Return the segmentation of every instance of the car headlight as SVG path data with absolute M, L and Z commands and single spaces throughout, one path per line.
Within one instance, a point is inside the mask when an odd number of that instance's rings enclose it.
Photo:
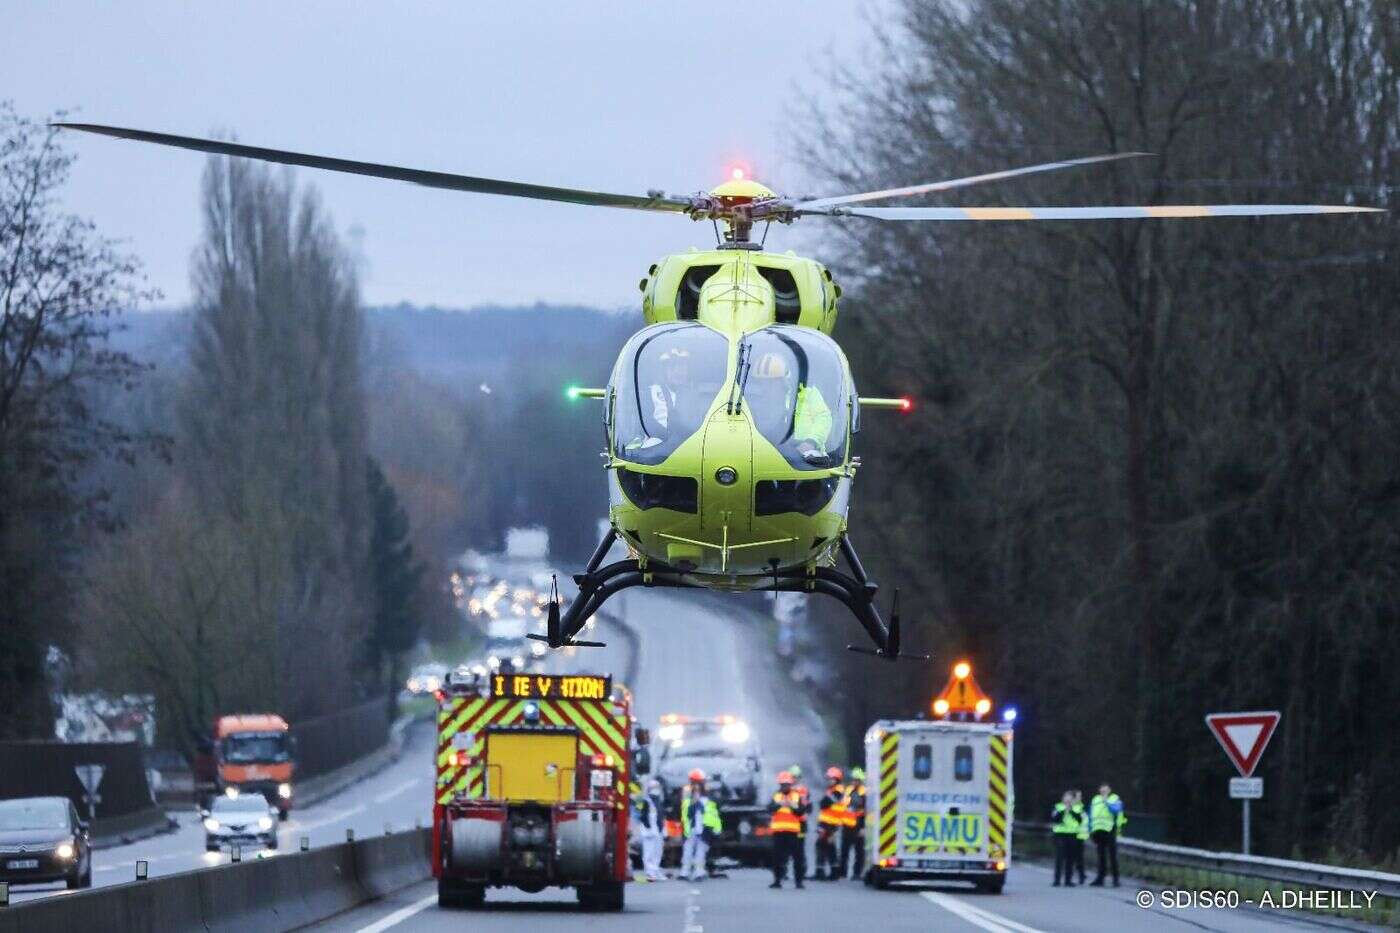
M 750 736 L 750 730 L 747 724 L 741 721 L 734 721 L 725 724 L 721 730 L 721 736 L 724 741 L 736 744 L 746 742 Z
M 230 785 L 225 788 L 225 795 L 231 799 L 238 797 L 240 792 L 238 787 Z
M 59 859 L 67 860 L 73 858 L 76 851 L 74 845 L 70 842 L 62 842 L 55 848 L 55 853 Z
M 218 820 L 211 817 L 203 819 L 203 824 L 208 832 L 215 832 L 219 830 L 220 824 Z
M 269 816 L 265 816 L 260 818 L 258 823 L 260 830 L 267 831 L 271 829 L 273 825 L 273 819 Z
M 289 783 L 282 783 L 278 785 L 277 792 L 279 798 L 284 799 L 290 799 L 292 795 L 292 785 Z

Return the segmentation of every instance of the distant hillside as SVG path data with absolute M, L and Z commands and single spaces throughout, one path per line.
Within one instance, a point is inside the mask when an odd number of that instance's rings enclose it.
M 582 306 L 481 307 L 465 310 L 425 308 L 403 303 L 394 306 L 369 308 L 367 315 L 372 351 L 399 358 L 424 375 L 457 385 L 469 380 L 488 381 L 498 379 L 515 363 L 548 360 L 572 363 L 580 369 L 579 379 L 597 380 L 606 376 L 624 339 L 642 323 L 640 313 L 611 312 Z
M 367 337 L 371 360 L 400 364 L 455 388 L 498 380 L 515 362 L 547 359 L 579 368 L 578 378 L 595 381 L 605 377 L 622 343 L 641 323 L 640 313 L 613 312 L 582 306 L 479 307 L 470 309 L 447 309 L 401 304 L 367 309 Z M 113 335 L 113 346 L 159 365 L 179 365 L 184 359 L 187 317 L 178 310 L 161 310 L 123 315 L 119 324 L 125 329 Z

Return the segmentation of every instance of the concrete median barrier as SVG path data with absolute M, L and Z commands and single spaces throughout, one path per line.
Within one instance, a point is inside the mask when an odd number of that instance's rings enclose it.
M 324 848 L 225 865 L 83 891 L 61 893 L 42 899 L 0 908 L 0 933 L 42 933 L 77 930 L 127 930 L 143 933 L 176 930 L 245 931 L 256 933 L 294 929 L 323 920 L 426 879 L 430 874 L 427 830 L 414 830 Z
M 430 834 L 426 829 L 364 839 L 353 844 L 355 866 L 358 879 L 371 897 L 378 898 L 423 880 L 432 874 L 429 859 Z
M 352 847 L 346 843 L 292 856 L 293 869 L 308 916 L 320 918 L 328 917 L 352 908 L 372 898 L 360 883 L 356 875 Z

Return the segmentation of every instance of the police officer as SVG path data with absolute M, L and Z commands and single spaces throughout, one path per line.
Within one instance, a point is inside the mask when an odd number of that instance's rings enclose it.
M 839 767 L 831 766 L 825 771 L 828 783 L 821 801 L 818 817 L 818 836 L 816 846 L 816 870 L 814 876 L 815 880 L 838 880 L 842 875 L 838 863 L 837 835 L 844 825 L 847 811 L 847 789 L 842 782 L 843 772 Z
M 867 790 L 864 782 L 865 776 L 863 769 L 857 766 L 850 769 L 850 781 L 846 784 L 847 794 L 847 807 L 841 833 L 839 864 L 840 876 L 845 877 L 848 864 L 851 870 L 850 877 L 859 881 L 864 871 L 865 839 L 865 811 Z
M 803 889 L 806 865 L 805 852 L 805 828 L 807 817 L 811 809 L 810 800 L 798 792 L 793 785 L 793 775 L 785 770 L 777 775 L 778 787 L 769 804 L 770 821 L 769 828 L 773 845 L 772 864 L 774 879 L 769 888 L 781 888 L 788 861 L 792 863 L 796 889 Z
M 705 793 L 705 773 L 697 768 L 690 771 L 688 790 L 681 802 L 681 821 L 684 838 L 681 871 L 681 877 L 691 880 L 701 880 L 707 876 L 706 859 L 710 845 L 720 834 L 722 826 L 717 803 Z
M 1085 844 L 1090 835 L 1089 823 L 1082 798 L 1082 792 L 1075 788 L 1073 795 L 1072 810 L 1078 820 L 1078 826 L 1073 844 L 1071 861 L 1080 885 L 1084 885 L 1086 880 L 1085 863 Z
M 1075 886 L 1071 875 L 1072 848 L 1078 829 L 1079 820 L 1072 808 L 1074 795 L 1067 789 L 1052 811 L 1051 822 L 1054 847 L 1054 871 L 1053 886 L 1060 886 L 1062 882 L 1066 886 Z
M 1115 888 L 1120 885 L 1117 852 L 1117 841 L 1127 821 L 1124 805 L 1106 782 L 1100 786 L 1098 794 L 1092 798 L 1089 808 L 1090 831 L 1097 848 L 1097 866 L 1096 877 L 1090 886 L 1103 886 L 1107 869 L 1110 865 Z

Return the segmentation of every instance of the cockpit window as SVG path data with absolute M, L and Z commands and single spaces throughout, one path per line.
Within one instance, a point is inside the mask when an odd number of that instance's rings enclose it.
M 729 344 L 723 336 L 700 324 L 670 324 L 650 327 L 636 334 L 623 350 L 613 374 L 614 405 L 613 426 L 616 455 L 626 461 L 648 465 L 660 464 L 683 442 L 701 428 L 715 396 L 726 386 Z
M 843 464 L 847 439 L 848 409 L 844 368 L 833 341 L 818 332 L 794 326 L 773 325 L 745 337 L 744 370 L 741 374 L 744 402 L 758 430 L 798 469 L 820 469 Z

